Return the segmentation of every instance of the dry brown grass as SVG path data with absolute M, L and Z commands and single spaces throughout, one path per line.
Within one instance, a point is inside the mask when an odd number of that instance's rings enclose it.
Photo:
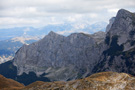
M 6 78 L 1 75 L 0 76 L 0 90 L 18 90 L 23 88 L 25 86 L 22 84 L 18 83 L 18 82 L 11 79 L 8 79 Z
M 102 73 L 97 73 L 90 76 L 86 78 L 82 79 L 75 80 L 66 82 L 62 81 L 49 82 L 45 82 L 39 81 L 33 83 L 23 88 L 22 88 L 23 86 L 17 83 L 15 83 L 11 84 L 12 85 L 11 86 L 15 86 L 11 88 L 9 84 L 8 88 L 9 86 L 11 89 L 3 89 L 6 90 L 20 90 L 18 89 L 25 90 L 135 90 L 135 77 L 132 76 L 128 74 L 123 73 L 111 72 L 100 72 Z M 9 81 L 11 80 L 9 79 L 8 79 Z M 4 79 L 3 77 L 2 79 Z

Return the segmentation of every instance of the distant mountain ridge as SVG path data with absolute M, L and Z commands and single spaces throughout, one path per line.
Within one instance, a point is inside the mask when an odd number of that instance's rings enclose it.
M 14 37 L 16 38 L 12 38 L 7 40 L 0 41 L 0 64 L 5 62 L 9 60 L 12 60 L 16 52 L 19 48 L 23 46 L 23 44 L 29 44 L 34 42 L 40 39 L 38 38 L 40 37 Z
M 34 37 L 32 36 L 36 37 L 40 37 L 41 38 L 46 35 L 51 31 L 53 31 L 63 35 L 70 35 L 71 33 L 80 32 L 94 33 L 98 31 L 105 31 L 105 30 L 107 23 L 105 22 L 96 22 L 98 23 L 91 24 L 91 25 L 86 23 L 80 24 L 76 24 L 72 23 L 74 24 L 68 23 L 61 24 L 51 25 L 51 24 L 40 28 L 28 27 L 20 27 L 10 28 L 0 29 L 0 34 L 1 34 L 0 38 L 0 42 L 1 40 L 5 40 L 17 37 L 23 36 L 27 37 L 25 36 Z

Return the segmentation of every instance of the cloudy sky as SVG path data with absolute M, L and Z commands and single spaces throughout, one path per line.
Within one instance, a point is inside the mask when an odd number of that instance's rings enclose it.
M 40 27 L 44 26 L 48 24 L 52 24 L 71 23 L 88 23 L 90 24 L 96 22 L 105 21 L 107 22 L 111 17 L 115 16 L 118 10 L 122 8 L 126 9 L 130 11 L 135 12 L 135 0 L 0 0 L 0 28 L 18 27 L 27 26 Z

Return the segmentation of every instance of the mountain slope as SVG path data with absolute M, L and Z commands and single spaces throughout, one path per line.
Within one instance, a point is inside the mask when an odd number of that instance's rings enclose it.
M 108 72 L 100 72 L 102 73 L 97 73 L 90 76 L 86 78 L 72 81 L 66 82 L 59 81 L 55 82 L 35 82 L 27 86 L 23 89 L 21 90 L 29 90 L 33 89 L 34 90 L 39 90 L 37 89 L 42 90 L 134 90 L 135 88 L 135 78 L 130 75 L 129 75 L 125 73 Z
M 17 67 L 18 73 L 18 75 L 20 75 L 24 72 L 27 73 L 31 71 L 35 72 L 38 75 L 40 75 L 44 73 L 47 73 L 46 77 L 53 81 L 56 80 L 70 80 L 87 76 L 95 63 L 96 63 L 99 58 L 102 48 L 98 45 L 102 44 L 102 40 L 98 40 L 97 41 L 98 37 L 99 34 L 93 36 L 88 34 L 80 33 L 75 33 L 70 35 L 66 37 L 53 32 L 51 32 L 47 35 L 46 35 L 43 39 L 39 41 L 29 45 L 25 45 L 21 48 L 18 51 L 15 56 L 13 64 Z M 104 39 L 104 38 L 105 37 L 101 38 Z
M 24 87 L 24 85 L 17 82 L 11 79 L 8 79 L 4 77 L 1 75 L 0 76 L 0 90 L 16 90 L 20 89 Z
M 58 24 L 49 24 L 41 28 L 27 27 L 19 27 L 0 29 L 0 35 L 1 33 L 0 40 L 0 41 L 9 39 L 22 36 L 36 37 L 38 37 L 36 36 L 41 37 L 48 34 L 49 32 L 53 30 L 53 31 L 63 35 L 70 35 L 71 33 L 80 32 L 94 33 L 98 31 L 105 31 L 105 28 L 107 24 L 106 22 L 97 22 L 92 24 L 86 23 L 74 23 L 68 22 L 70 23 Z
M 122 9 L 118 11 L 118 13 L 110 29 L 107 33 L 105 41 L 106 48 L 103 52 L 99 62 L 98 63 L 93 70 L 93 73 L 105 71 L 112 71 L 123 72 L 128 73 L 134 75 L 135 73 L 135 13 L 132 13 L 126 10 Z

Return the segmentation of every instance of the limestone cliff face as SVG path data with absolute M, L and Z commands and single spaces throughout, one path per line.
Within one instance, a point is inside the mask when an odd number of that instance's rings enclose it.
M 104 72 L 100 73 L 94 74 L 86 78 L 72 81 L 66 82 L 59 81 L 55 82 L 35 82 L 27 86 L 23 89 L 21 90 L 134 90 L 135 88 L 135 78 L 130 75 L 129 75 L 125 73 L 108 72 Z
M 103 71 L 111 71 L 124 72 L 129 73 L 134 75 L 135 73 L 135 13 L 132 13 L 126 10 L 122 9 L 120 10 L 119 10 L 112 25 L 111 26 L 110 30 L 107 33 L 105 41 L 106 48 L 103 52 L 101 57 L 98 63 L 95 67 L 93 71 L 93 73 Z
M 101 53 L 103 49 L 104 48 L 101 48 L 103 40 L 105 36 L 104 32 L 100 32 L 93 34 L 95 35 L 90 35 L 82 33 L 75 33 L 68 36 L 67 37 L 63 36 L 51 31 L 49 34 L 39 41 L 29 45 L 25 45 L 21 48 L 18 51 L 15 56 L 14 61 L 14 65 L 17 67 L 18 71 L 18 75 L 20 75 L 24 72 L 27 73 L 31 71 L 37 72 L 35 73 L 38 75 L 40 75 L 44 73 L 48 73 L 45 76 L 51 79 L 52 80 L 71 80 L 77 78 L 86 77 L 91 71 L 94 65 L 99 59 Z M 100 37 L 98 33 L 102 33 L 102 37 Z
M 120 10 L 119 10 L 111 27 L 107 35 L 108 36 L 111 38 L 115 35 L 116 36 L 117 34 L 118 38 L 118 43 L 119 45 L 124 44 L 125 44 L 125 48 L 124 48 L 126 51 L 126 46 L 128 46 L 129 41 L 128 43 L 128 41 L 133 40 L 135 37 L 134 38 L 135 24 L 135 14 L 130 12 L 123 9 L 122 9 Z M 129 49 L 131 48 L 129 48 L 127 47 Z
M 67 37 L 51 32 L 49 34 L 39 41 L 29 45 L 25 45 L 21 48 L 20 48 L 16 54 L 13 62 L 16 67 L 17 67 L 18 71 L 18 75 L 20 75 L 24 72 L 27 73 L 31 71 L 35 72 L 38 75 L 45 73 L 44 76 L 49 78 L 49 79 L 53 81 L 56 80 L 72 80 L 78 78 L 82 78 L 87 76 L 93 73 L 104 71 L 108 71 L 125 72 L 132 74 L 135 74 L 135 21 L 135 14 L 123 9 L 119 10 L 116 16 L 110 20 L 110 24 L 107 26 L 107 30 L 106 34 L 102 32 L 99 32 L 92 35 L 90 35 L 82 33 L 75 33 L 68 36 Z

